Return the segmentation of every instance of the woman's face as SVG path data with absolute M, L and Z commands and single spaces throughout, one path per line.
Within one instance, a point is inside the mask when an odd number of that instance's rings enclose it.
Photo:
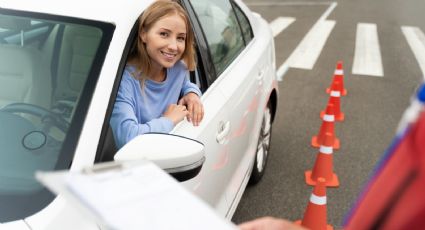
M 169 68 L 173 66 L 181 57 L 185 49 L 186 31 L 186 26 L 185 22 L 182 17 L 176 14 L 166 16 L 155 22 L 151 28 L 147 31 L 143 31 L 141 35 L 140 34 L 142 40 L 146 45 L 147 52 L 151 59 L 152 60 L 153 68 L 158 70 L 164 68 Z

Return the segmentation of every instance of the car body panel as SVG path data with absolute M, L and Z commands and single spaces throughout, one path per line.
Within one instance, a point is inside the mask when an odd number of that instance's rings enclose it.
M 182 182 L 184 186 L 188 188 L 203 199 L 214 206 L 214 208 L 220 212 L 224 212 L 228 205 L 225 194 L 225 188 L 220 178 L 226 177 L 227 173 L 223 165 L 227 164 L 226 159 L 222 157 L 226 150 L 226 144 L 220 144 L 215 139 L 220 122 L 226 121 L 228 117 L 228 113 L 224 108 L 224 97 L 219 89 L 205 93 L 202 98 L 204 105 L 205 116 L 199 127 L 195 127 L 190 123 L 185 121 L 176 126 L 172 133 L 186 136 L 190 138 L 198 140 L 203 143 L 208 140 L 208 148 L 205 148 L 206 161 L 198 176 L 188 181 Z M 207 191 L 213 189 L 218 192 L 211 193 Z M 214 141 L 209 140 L 214 137 Z
M 44 209 L 36 214 L 25 219 L 25 222 L 30 226 L 32 230 L 57 229 L 65 230 L 84 229 L 84 230 L 99 229 L 99 226 L 90 217 L 90 215 L 87 215 L 75 206 L 70 204 L 69 202 L 59 195 L 53 202 Z
M 275 72 L 270 64 L 275 61 L 270 59 L 270 53 L 272 48 L 269 41 L 273 39 L 270 35 L 266 21 L 261 18 L 254 18 L 261 26 L 253 27 L 254 38 L 248 45 L 246 49 L 240 54 L 238 59 L 229 66 L 224 75 L 230 72 L 229 76 L 222 76 L 221 84 L 223 85 L 223 91 L 226 96 L 227 107 L 231 113 L 240 115 L 231 117 L 232 131 L 230 143 L 231 161 L 231 167 L 234 171 L 229 175 L 231 179 L 227 189 L 227 196 L 231 206 L 235 206 L 239 203 L 240 196 L 243 192 L 250 174 L 249 170 L 252 166 L 257 146 L 258 135 L 261 125 L 258 121 L 262 119 L 263 112 L 266 106 L 270 92 L 273 76 Z M 228 216 L 232 216 L 234 211 L 229 210 Z M 239 73 L 236 75 L 230 73 Z
M 17 230 L 30 230 L 31 228 L 22 220 L 17 220 L 19 221 L 14 221 L 2 224 L 0 224 L 0 229 Z

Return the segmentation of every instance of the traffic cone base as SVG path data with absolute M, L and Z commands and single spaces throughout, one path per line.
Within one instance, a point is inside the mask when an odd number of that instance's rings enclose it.
M 347 89 L 343 89 L 341 93 L 341 96 L 346 96 L 347 94 Z M 329 94 L 330 94 L 331 90 L 329 86 L 326 90 L 326 93 Z
M 342 112 L 341 111 L 338 115 L 334 115 L 336 121 L 344 121 L 345 117 L 344 113 Z M 324 109 L 323 111 L 320 112 L 320 118 L 322 118 L 322 120 L 325 113 Z
M 318 140 L 317 136 L 313 136 L 311 141 L 311 145 L 316 148 L 320 148 L 321 144 L 321 143 L 318 142 Z M 333 142 L 332 148 L 336 150 L 340 148 L 340 143 L 339 139 L 335 137 L 334 140 L 334 144 Z
M 333 230 L 334 229 L 333 226 L 329 225 L 327 225 L 326 228 L 326 230 Z M 294 222 L 296 224 L 300 226 L 302 226 L 302 221 L 300 220 L 298 220 Z
M 334 172 L 332 175 L 332 179 L 330 180 L 326 180 L 326 184 L 325 182 L 326 187 L 339 187 L 339 181 L 338 177 Z M 309 171 L 305 171 L 305 180 L 308 185 L 312 185 L 313 186 L 317 184 L 317 181 L 313 180 L 311 176 L 312 172 L 311 170 L 307 170 Z
M 326 188 L 326 179 L 322 177 L 317 177 L 317 183 L 314 187 L 305 210 L 302 220 L 297 222 L 299 224 L 309 229 L 316 230 L 333 229 L 333 227 L 328 224 L 327 219 L 327 210 L 326 203 L 327 205 Z

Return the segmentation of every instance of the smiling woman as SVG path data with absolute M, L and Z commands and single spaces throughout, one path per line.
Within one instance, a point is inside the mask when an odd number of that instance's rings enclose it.
M 155 1 L 139 18 L 139 35 L 135 44 L 132 48 L 121 82 L 118 92 L 110 122 L 117 147 L 120 148 L 135 137 L 139 135 L 151 132 L 157 132 L 168 133 L 181 121 L 186 117 L 197 127 L 203 117 L 203 107 L 200 99 L 201 93 L 198 87 L 188 80 L 189 70 L 194 70 L 195 66 L 194 47 L 193 43 L 194 37 L 186 11 L 177 3 L 170 0 Z

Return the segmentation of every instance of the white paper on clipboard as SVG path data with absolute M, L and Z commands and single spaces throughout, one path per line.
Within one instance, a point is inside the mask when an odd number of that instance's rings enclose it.
M 111 229 L 123 229 L 128 230 L 135 229 L 170 230 L 168 229 L 185 230 L 195 229 L 228 230 L 237 229 L 235 225 L 217 215 L 215 211 L 194 195 L 181 186 L 176 180 L 152 163 L 145 161 L 136 164 L 114 163 L 108 165 L 117 166 L 110 169 L 94 172 L 36 172 L 36 178 L 52 191 L 63 196 L 71 204 L 78 202 L 77 208 L 83 208 L 101 225 Z

